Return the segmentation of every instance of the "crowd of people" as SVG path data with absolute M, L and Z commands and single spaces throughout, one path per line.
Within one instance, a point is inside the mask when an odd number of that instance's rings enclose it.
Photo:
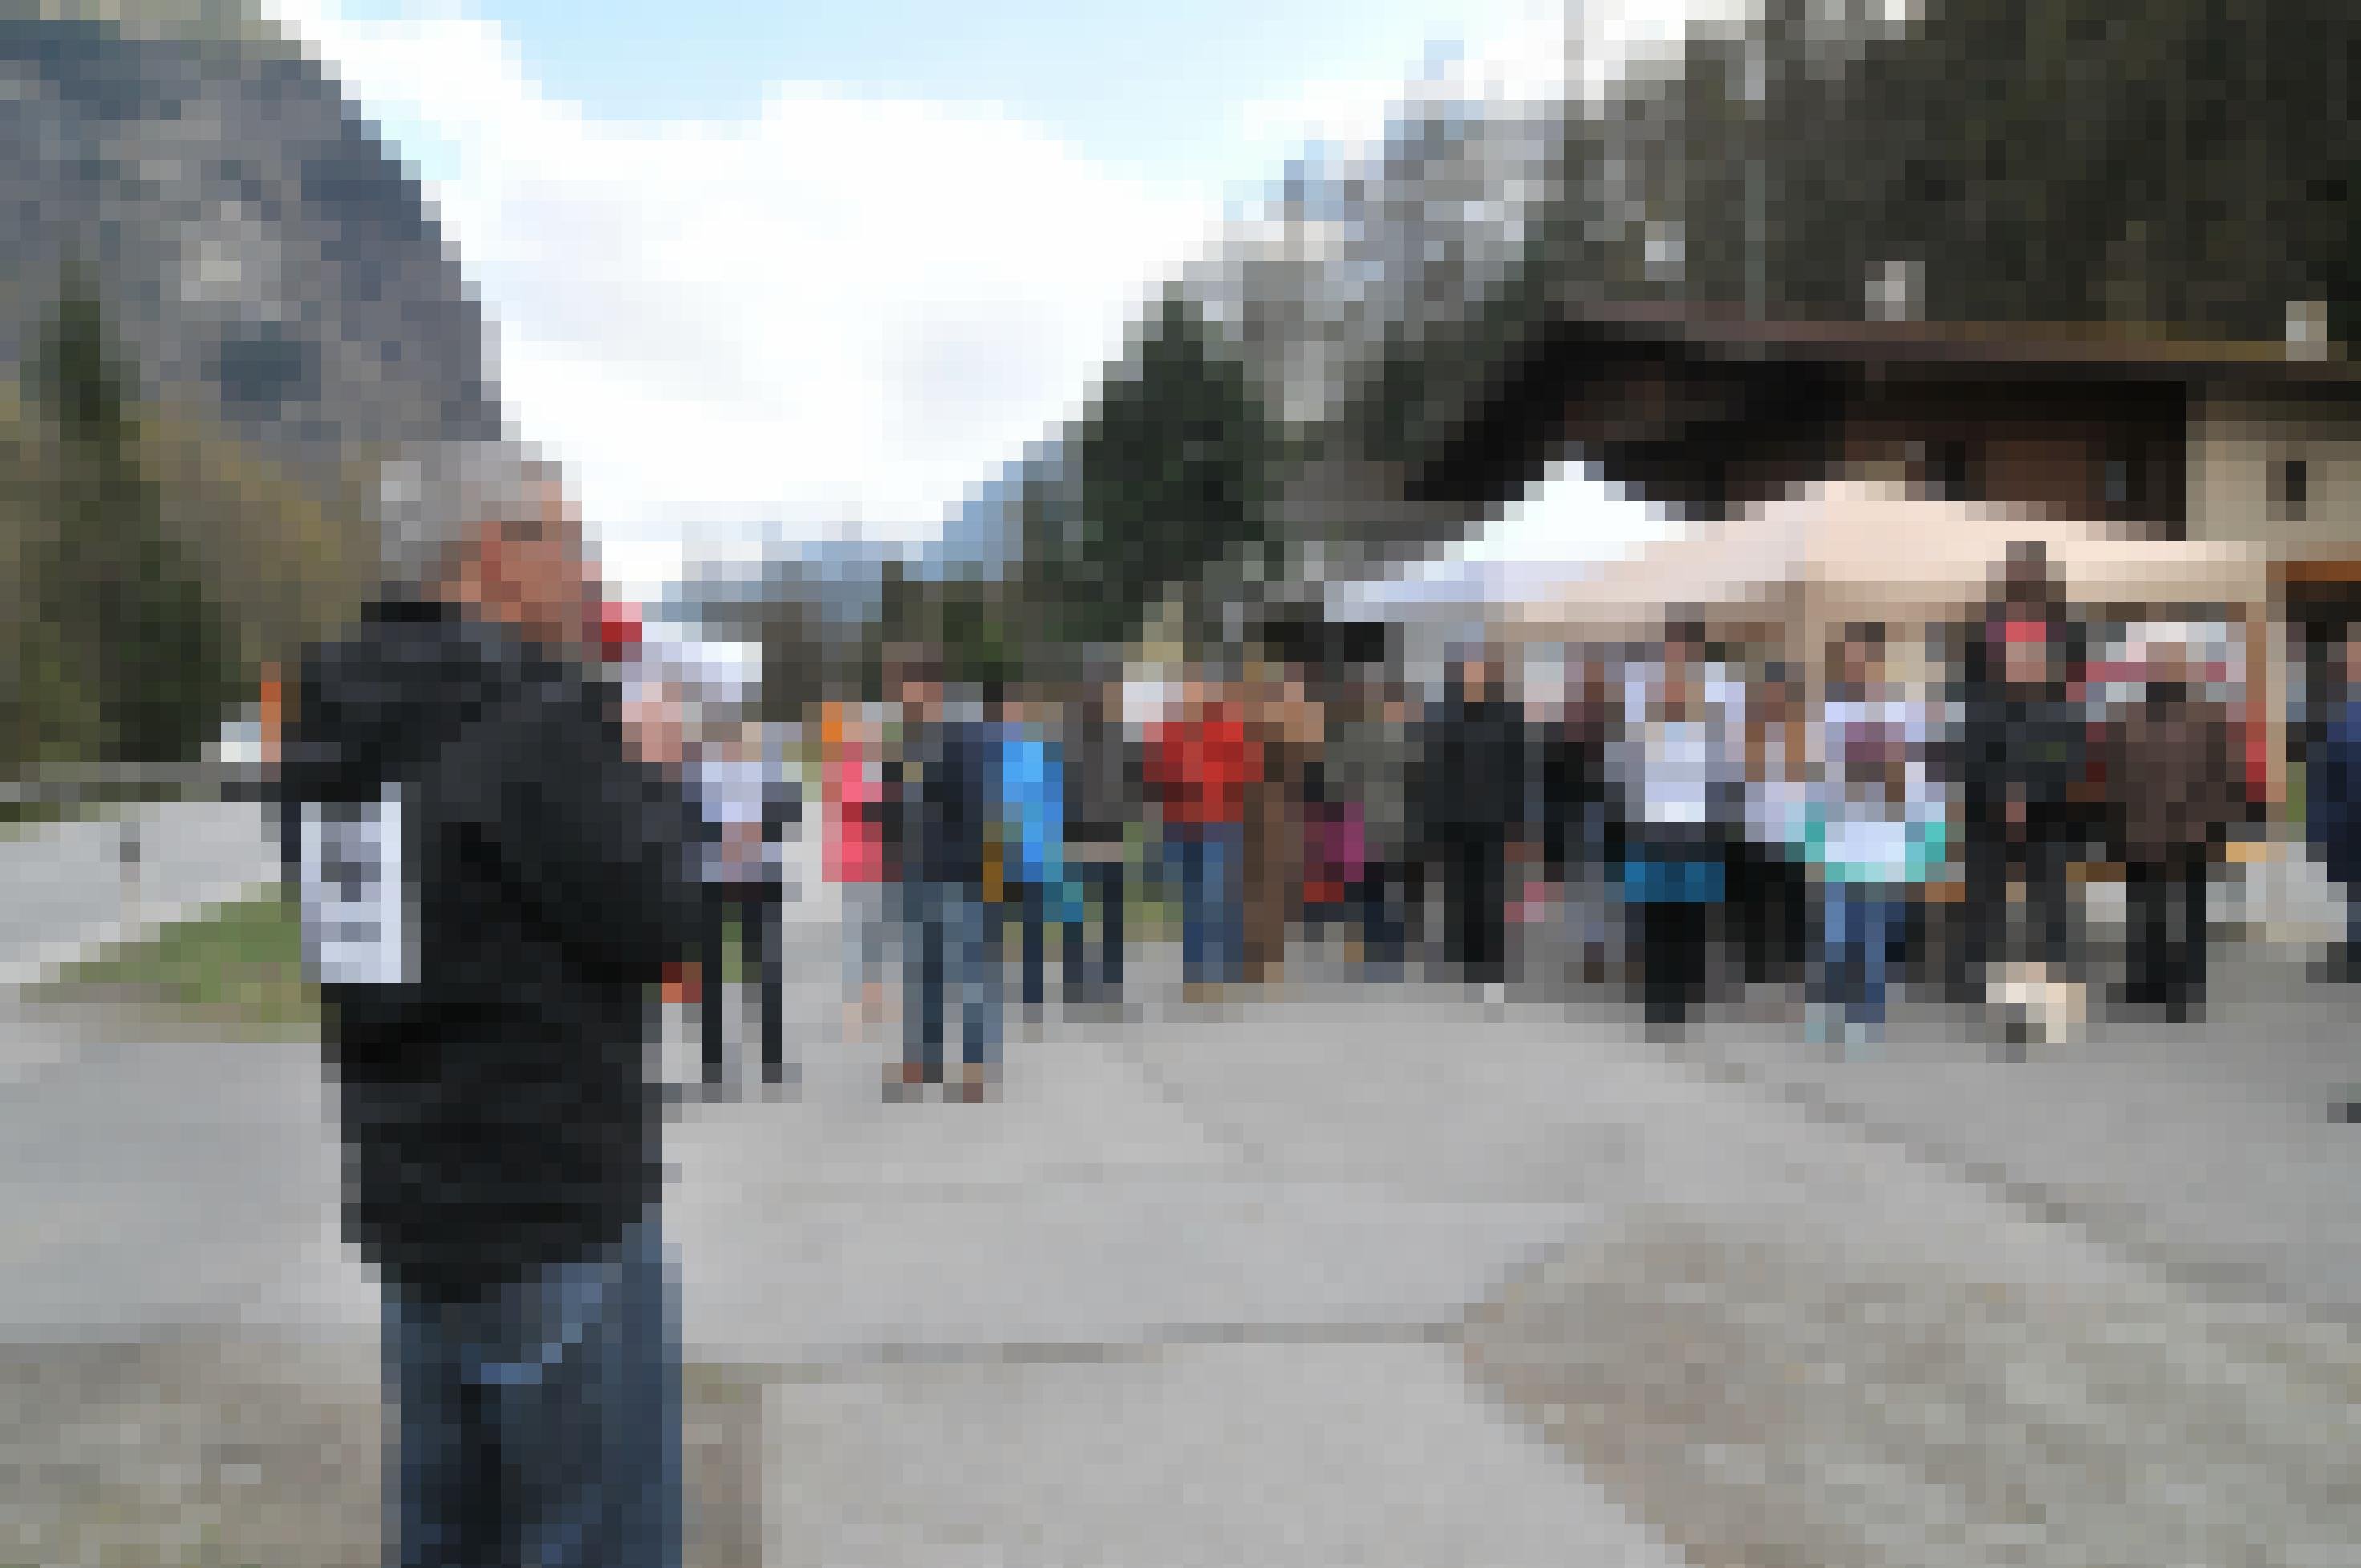
M 823 872 L 843 890 L 849 1021 L 883 1029 L 901 971 L 896 1096 L 945 1079 L 946 1030 L 959 1019 L 961 1099 L 988 1097 L 998 1060 L 1011 928 L 1025 1004 L 1043 1004 L 1053 925 L 1070 1004 L 1104 1007 L 1139 984 L 1126 961 L 1126 913 L 1178 906 L 1182 979 L 1199 997 L 1280 977 L 1296 931 L 1343 925 L 1373 981 L 1427 956 L 1475 985 L 1501 986 L 1521 957 L 1511 926 L 1558 899 L 1587 971 L 1622 951 L 1653 1024 L 1676 1025 L 1704 994 L 1718 953 L 1739 985 L 1800 981 L 1818 1031 L 1864 1040 L 1881 1023 L 1894 959 L 1971 997 L 2018 961 L 2088 978 L 2069 873 L 2102 855 L 2125 867 L 2133 919 L 2124 999 L 2185 1014 L 2202 999 L 2209 874 L 2257 802 L 2222 671 L 2165 650 L 2102 678 L 2050 574 L 2028 551 L 1945 657 L 1945 679 L 1894 678 L 1895 629 L 1867 621 L 1838 628 L 1810 670 L 1744 656 L 1675 617 L 1648 645 L 1578 650 L 1560 694 L 1530 689 L 1496 649 L 1466 648 L 1429 704 L 1391 670 L 1202 666 L 1152 702 L 1115 678 L 1067 689 L 952 690 L 924 653 L 898 662 L 888 704 L 840 712 L 818 735 Z M 723 944 L 734 925 L 755 957 L 766 1078 L 784 1075 L 779 907 L 796 801 L 773 738 L 693 714 L 656 660 L 619 680 L 577 512 L 552 466 L 507 443 L 433 449 L 390 466 L 381 490 L 384 587 L 356 624 L 306 653 L 272 791 L 346 1149 L 348 1229 L 383 1283 L 387 1388 L 399 1417 L 386 1472 L 390 1559 L 406 1563 L 682 1561 L 680 1338 L 662 1214 L 664 1112 L 647 1070 L 659 981 L 696 961 L 704 970 L 706 1076 L 719 1069 Z M 2361 876 L 2361 705 L 2329 703 L 2307 773 L 2308 819 L 2332 877 Z M 2011 959 L 2010 888 L 2025 883 L 2026 959 Z
M 1456 650 L 1431 702 L 1383 668 L 1325 673 L 1279 662 L 1241 670 L 1205 665 L 1148 696 L 1121 683 L 949 690 L 923 652 L 902 663 L 887 702 L 844 708 L 822 734 L 828 875 L 846 887 L 849 1019 L 864 1031 L 884 1027 L 897 956 L 902 1057 L 887 1072 L 894 1093 L 943 1080 L 947 1021 L 960 1020 L 962 1095 L 987 1094 L 1002 1044 L 1003 973 L 1015 967 L 1027 1009 L 1042 1006 L 1053 926 L 1070 1007 L 1121 999 L 1127 905 L 1145 895 L 1176 911 L 1185 992 L 1199 999 L 1279 978 L 1293 938 L 1341 928 L 1370 979 L 1399 977 L 1416 958 L 1487 989 L 1511 977 L 1513 930 L 1560 911 L 1564 961 L 1593 979 L 1627 974 L 1652 1026 L 1677 1028 L 1716 987 L 1791 999 L 1816 1039 L 1865 1045 L 1882 1030 L 1897 967 L 1953 1000 L 1993 1010 L 2011 976 L 2087 988 L 2100 980 L 2071 890 L 2077 863 L 2110 862 L 2127 884 L 2126 959 L 2109 991 L 2119 1004 L 2184 1019 L 2203 1000 L 2209 878 L 2257 810 L 2240 721 L 2221 671 L 2180 643 L 2147 648 L 2134 682 L 2097 678 L 2089 636 L 2037 551 L 2024 550 L 1951 644 L 1937 677 L 1894 678 L 1897 628 L 1865 620 L 1832 628 L 1817 668 L 1743 655 L 1675 616 L 1647 643 L 1574 649 L 1547 696 L 1523 691 L 1499 648 Z M 2352 856 L 2342 815 L 2323 806 L 2323 843 Z M 2322 765 L 2314 796 L 2334 795 L 2345 773 Z M 2361 724 L 2330 733 L 2350 753 Z

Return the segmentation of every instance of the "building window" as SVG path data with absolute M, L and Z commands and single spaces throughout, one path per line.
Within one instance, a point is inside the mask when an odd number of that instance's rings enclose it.
M 1933 492 L 1941 499 L 1956 501 L 1977 500 L 1970 444 L 1963 441 L 1948 441 L 1934 444 L 1929 455 L 1928 484 Z
M 2119 456 L 2107 459 L 2103 468 L 2103 503 L 2110 511 L 2119 512 L 2128 508 L 2131 498 L 2131 465 L 2127 459 Z
M 2308 520 L 2310 498 L 2309 467 L 2307 459 L 2284 459 L 2277 465 L 2275 477 L 2275 501 L 2278 516 L 2283 521 L 2301 522 Z

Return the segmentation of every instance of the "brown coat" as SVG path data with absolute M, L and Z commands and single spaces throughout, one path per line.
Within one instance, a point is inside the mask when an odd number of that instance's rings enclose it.
M 2181 706 L 2156 709 L 2138 704 L 2122 718 L 2114 738 L 2110 770 L 2121 852 L 2129 863 L 2155 863 L 2196 853 L 2214 853 L 2243 810 L 2233 730 L 2218 703 L 2194 699 Z
M 1259 746 L 1261 771 L 1248 779 L 1245 792 L 1246 840 L 1244 859 L 1244 969 L 1248 981 L 1275 980 L 1281 971 L 1301 878 L 1302 838 L 1299 806 L 1304 765 L 1318 747 L 1323 723 L 1321 712 L 1308 703 L 1282 698 L 1267 701 L 1252 729 Z

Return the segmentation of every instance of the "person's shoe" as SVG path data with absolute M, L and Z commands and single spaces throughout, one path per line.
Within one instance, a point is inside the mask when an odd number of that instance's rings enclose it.
M 917 1099 L 931 1079 L 922 1063 L 898 1062 L 887 1066 L 884 1074 L 884 1095 L 888 1101 L 908 1101 Z
M 730 1099 L 730 1090 L 725 1082 L 715 1079 L 666 1084 L 662 1095 L 667 1111 L 675 1113 L 689 1106 L 724 1103 Z
M 986 1065 L 970 1063 L 962 1068 L 957 1088 L 957 1097 L 962 1103 L 982 1104 L 992 1097 L 993 1084 L 997 1073 Z
M 2154 1012 L 2162 1003 L 2162 999 L 2153 987 L 2123 984 L 2110 987 L 2107 992 L 2107 1001 L 2111 1010 L 2128 1016 L 2145 1016 Z
M 2021 1063 L 2026 1060 L 2028 1044 L 2035 1031 L 2029 1021 L 2020 1014 L 2013 1013 L 2001 1020 L 1993 1051 L 1995 1059 L 2009 1063 Z

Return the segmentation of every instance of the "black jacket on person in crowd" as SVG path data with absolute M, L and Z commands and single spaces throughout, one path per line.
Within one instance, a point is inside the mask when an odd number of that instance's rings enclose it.
M 1954 735 L 1952 767 L 1970 828 L 1989 829 L 1999 827 L 2012 789 L 2026 795 L 2028 828 L 2057 831 L 2085 813 L 2073 798 L 2091 759 L 2085 718 L 2080 705 L 2048 692 L 2014 687 L 2003 679 L 2004 624 L 2012 619 L 2039 620 L 2047 626 L 2055 666 L 2066 672 L 2079 669 L 2087 651 L 2088 628 L 2054 602 L 2025 603 L 1996 600 L 1985 604 L 1965 632 L 1959 689 L 1961 721 Z
M 1122 727 L 1102 717 L 1087 715 L 1068 729 L 1062 738 L 1065 839 L 1071 845 L 1121 846 L 1142 794 Z
M 2091 755 L 2086 719 L 2081 705 L 2048 696 L 2014 698 L 2000 687 L 1970 699 L 1958 739 L 1964 800 L 1971 826 L 1995 828 L 2004 823 L 2006 805 L 2013 792 L 2024 798 L 2028 832 L 2054 832 L 2079 822 L 2083 810 L 2077 793 L 2085 777 Z
M 304 806 L 365 805 L 401 791 L 400 875 L 411 905 L 414 958 L 406 981 L 322 984 L 326 1063 L 337 1082 L 349 1162 L 348 1223 L 389 1281 L 436 1299 L 465 1300 L 614 1241 L 661 1193 L 661 1101 L 643 1073 L 653 1013 L 650 986 L 698 933 L 697 820 L 678 783 L 628 752 L 611 689 L 515 635 L 437 602 L 393 597 L 371 607 L 353 633 L 310 653 L 281 759 L 282 828 L 291 872 L 298 866 Z
M 953 720 L 915 727 L 887 771 L 887 798 L 890 803 L 888 849 L 904 879 L 923 883 L 983 888 L 988 832 L 998 795 L 995 781 L 997 745 L 982 724 Z
M 1455 693 L 1428 723 L 1419 765 L 1421 817 L 1428 840 L 1504 839 L 1515 837 L 1526 824 L 1533 763 L 1526 722 L 1520 706 L 1493 697 L 1471 702 Z
M 1604 740 L 1597 725 L 1570 716 L 1551 727 L 1540 748 L 1546 863 L 1553 875 L 1562 875 L 1583 863 L 1592 847 L 1585 841 L 1593 822 L 1604 823 L 1608 796 Z

